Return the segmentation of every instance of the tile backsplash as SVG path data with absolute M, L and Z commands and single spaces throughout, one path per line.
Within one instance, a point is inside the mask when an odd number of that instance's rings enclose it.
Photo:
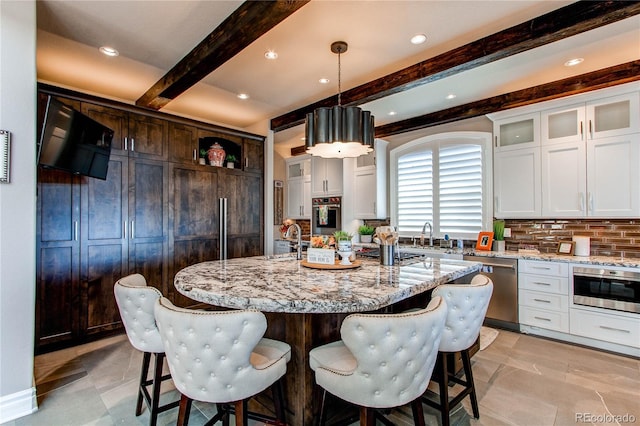
M 590 236 L 591 256 L 606 256 L 640 258 L 640 219 L 615 219 L 555 220 L 523 220 L 507 219 L 504 227 L 511 228 L 512 237 L 505 237 L 507 251 L 530 247 L 538 249 L 542 253 L 555 253 L 559 242 L 572 241 L 572 236 Z

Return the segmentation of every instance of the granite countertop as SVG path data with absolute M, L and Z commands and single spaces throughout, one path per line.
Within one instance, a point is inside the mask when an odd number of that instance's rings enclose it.
M 238 309 L 253 308 L 267 312 L 308 313 L 345 313 L 374 311 L 479 270 L 481 263 L 446 259 L 412 259 L 393 266 L 381 266 L 378 260 L 361 259 L 362 264 L 359 268 L 340 270 L 323 270 L 304 267 L 292 256 L 269 257 L 261 256 L 205 262 L 187 267 L 177 273 L 174 282 L 176 289 L 182 294 L 194 300 L 213 305 Z
M 610 266 L 636 268 L 640 268 L 640 258 L 619 257 L 607 256 L 583 256 L 563 255 L 552 253 L 538 253 L 531 251 L 506 251 L 502 252 L 488 251 L 481 251 L 468 248 L 463 249 L 451 248 L 443 248 L 433 247 L 428 249 L 449 254 L 459 254 L 467 256 L 489 257 L 519 259 L 547 261 L 605 266 Z M 355 243 L 353 247 L 362 248 L 378 248 L 378 244 L 372 243 Z M 399 245 L 400 250 L 422 249 L 420 247 L 416 247 L 409 245 Z

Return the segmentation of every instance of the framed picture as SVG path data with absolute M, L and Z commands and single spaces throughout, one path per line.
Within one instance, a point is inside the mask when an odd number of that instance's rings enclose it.
M 560 242 L 558 245 L 557 250 L 557 254 L 559 254 L 572 255 L 574 252 L 575 242 Z
M 493 237 L 494 233 L 492 232 L 480 232 L 477 239 L 476 250 L 490 251 L 492 246 Z

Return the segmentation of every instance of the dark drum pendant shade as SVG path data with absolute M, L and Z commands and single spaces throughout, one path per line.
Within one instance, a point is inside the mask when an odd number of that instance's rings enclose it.
M 353 106 L 344 107 L 339 104 L 331 108 L 321 107 L 306 115 L 305 139 L 306 143 L 306 152 L 316 156 L 327 158 L 343 158 L 356 157 L 372 152 L 374 144 L 374 118 L 369 111 L 364 111 L 360 108 Z M 346 49 L 346 43 L 339 45 L 336 51 L 334 46 L 337 42 L 332 45 L 333 53 L 343 53 Z

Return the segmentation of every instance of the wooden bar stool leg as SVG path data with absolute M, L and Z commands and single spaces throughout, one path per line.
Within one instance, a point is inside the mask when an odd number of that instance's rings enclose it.
M 286 422 L 285 415 L 283 390 L 282 379 L 280 379 L 271 386 L 274 406 L 275 415 L 278 420 L 284 423 Z
M 155 364 L 152 395 L 151 403 L 150 422 L 150 426 L 155 426 L 157 422 L 158 411 L 162 379 L 162 373 L 163 365 L 164 353 L 155 353 Z
M 449 407 L 448 384 L 447 357 L 446 353 L 438 353 L 441 363 L 441 380 L 439 381 L 440 403 L 441 414 L 442 422 L 442 426 L 449 426 L 450 422 L 449 415 L 450 405 Z
M 367 407 L 360 407 L 360 426 L 375 426 L 376 418 L 375 414 L 375 410 L 372 409 Z
M 144 396 L 143 389 L 145 381 L 146 383 L 150 362 L 151 353 L 147 352 L 143 352 L 143 356 L 142 371 L 141 371 L 139 388 L 135 414 L 138 416 L 142 413 L 142 409 Z
M 425 426 L 424 415 L 422 403 L 422 398 L 420 397 L 415 400 L 411 403 L 412 409 L 412 413 L 414 420 L 414 426 Z
M 235 414 L 235 426 L 248 426 L 247 406 L 247 402 L 248 401 L 244 400 L 234 402 Z
M 461 352 L 463 365 L 465 372 L 465 376 L 467 383 L 467 387 L 470 388 L 470 397 L 473 414 L 475 419 L 479 419 L 479 410 L 475 387 L 471 365 L 469 351 L 468 349 Z
M 177 426 L 187 426 L 189 418 L 192 401 L 191 399 L 184 395 L 181 395 L 179 406 L 179 410 L 177 422 Z
M 324 426 L 326 421 L 325 417 L 326 417 L 325 407 L 327 391 L 324 389 L 322 389 L 321 405 L 319 419 L 318 425 L 320 426 Z

